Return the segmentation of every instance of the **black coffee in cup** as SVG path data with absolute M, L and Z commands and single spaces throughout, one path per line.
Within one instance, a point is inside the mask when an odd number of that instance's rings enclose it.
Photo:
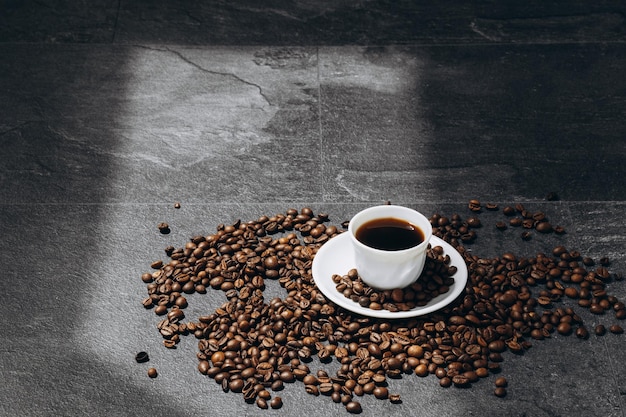
M 396 251 L 406 249 L 417 246 L 424 241 L 424 234 L 420 228 L 404 220 L 392 217 L 374 219 L 366 222 L 358 228 L 355 234 L 356 239 L 367 246 L 377 249 L 389 251 Z

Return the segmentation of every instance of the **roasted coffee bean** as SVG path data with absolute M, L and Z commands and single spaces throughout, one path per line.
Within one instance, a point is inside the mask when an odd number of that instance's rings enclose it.
M 488 348 L 491 352 L 501 353 L 502 352 L 507 349 L 506 348 L 506 343 L 502 340 L 496 340 L 494 341 L 489 343 Z
M 276 380 L 274 381 L 273 381 L 270 387 L 271 387 L 272 391 L 280 391 L 284 389 L 284 384 L 282 380 Z
M 162 222 L 157 225 L 158 230 L 163 234 L 167 234 L 171 231 L 167 222 Z
M 148 362 L 149 360 L 149 356 L 147 352 L 141 351 L 142 352 L 138 352 L 135 357 L 136 362 L 141 363 Z
M 481 210 L 481 205 L 480 201 L 476 199 L 469 200 L 468 207 L 471 211 L 478 212 Z
M 259 408 L 264 409 L 268 409 L 268 407 L 267 400 L 263 398 L 257 398 L 256 403 Z
M 581 339 L 588 339 L 589 337 L 589 333 L 587 329 L 583 326 L 581 326 L 577 328 L 575 332 L 576 336 Z
M 358 414 L 362 412 L 362 408 L 360 403 L 356 401 L 350 401 L 345 405 L 346 409 L 349 413 L 356 414 Z
M 428 375 L 429 374 L 428 367 L 428 366 L 422 363 L 415 368 L 415 373 L 417 376 L 424 377 Z
M 477 228 L 481 226 L 481 222 L 479 218 L 475 217 L 471 217 L 467 219 L 468 226 L 473 228 Z
M 394 404 L 398 404 L 402 402 L 400 394 L 389 394 L 389 398 L 390 402 Z
M 151 378 L 156 378 L 158 376 L 158 372 L 157 372 L 156 368 L 149 368 L 147 372 L 148 376 Z
M 624 333 L 624 329 L 619 325 L 615 324 L 609 327 L 609 331 L 614 334 L 620 334 Z
M 270 407 L 273 409 L 279 409 L 281 408 L 283 404 L 282 399 L 280 396 L 275 396 L 277 397 L 272 398 L 270 402 Z
M 265 389 L 262 388 L 258 390 L 258 396 L 263 399 L 268 400 L 271 398 L 271 393 Z
M 604 314 L 605 310 L 600 304 L 594 304 L 593 301 L 589 308 L 589 310 L 592 314 L 596 314 L 599 315 Z
M 242 392 L 242 390 L 244 386 L 244 381 L 241 379 L 233 379 L 235 380 L 231 380 L 228 384 L 228 388 L 233 392 L 237 393 Z
M 549 233 L 553 231 L 552 225 L 549 222 L 545 221 L 541 221 L 535 225 L 535 228 L 538 232 L 543 233 Z
M 319 392 L 323 395 L 329 395 L 333 392 L 334 388 L 332 383 L 330 382 L 324 382 L 319 385 Z
M 387 399 L 389 395 L 388 389 L 382 386 L 378 386 L 373 389 L 373 395 L 378 399 Z
M 198 368 L 199 372 L 206 375 L 209 372 L 210 366 L 209 362 L 205 360 L 203 360 L 198 363 Z
M 469 386 L 470 382 L 469 378 L 468 378 L 464 375 L 456 375 L 452 377 L 452 383 L 457 387 L 465 387 Z
M 557 332 L 563 335 L 568 335 L 572 332 L 572 328 L 569 322 L 561 322 L 557 327 Z
M 255 402 L 257 397 L 256 390 L 252 388 L 246 389 L 244 388 L 243 392 L 242 390 L 244 401 L 248 403 L 253 403 Z
M 494 391 L 494 394 L 498 397 L 504 397 L 507 395 L 507 391 L 506 388 L 502 387 L 496 387 Z
M 508 384 L 508 382 L 506 378 L 504 377 L 497 377 L 495 381 L 495 386 L 498 387 L 506 387 Z
M 505 206 L 503 209 L 503 213 L 508 216 L 514 215 L 516 211 L 514 207 L 510 206 Z

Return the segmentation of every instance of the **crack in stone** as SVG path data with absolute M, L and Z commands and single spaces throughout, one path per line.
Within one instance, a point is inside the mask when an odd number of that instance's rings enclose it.
M 270 107 L 272 104 L 268 98 L 264 93 L 263 89 L 260 85 L 244 79 L 233 73 L 223 72 L 210 70 L 201 66 L 195 62 L 184 56 L 181 52 L 168 48 L 166 48 L 167 51 L 174 54 L 180 58 L 185 62 L 202 71 L 209 74 L 227 76 L 247 85 L 254 87 L 259 90 L 259 94 L 265 101 Z
M 499 37 L 495 36 L 491 36 L 481 30 L 476 23 L 476 21 L 472 21 L 470 24 L 470 29 L 474 32 L 488 40 L 496 42 L 501 40 Z
M 306 22 L 307 20 L 290 13 L 285 10 L 278 9 L 274 8 L 262 8 L 246 7 L 239 9 L 247 11 L 254 13 L 263 13 L 274 14 L 288 19 L 293 20 L 300 22 Z

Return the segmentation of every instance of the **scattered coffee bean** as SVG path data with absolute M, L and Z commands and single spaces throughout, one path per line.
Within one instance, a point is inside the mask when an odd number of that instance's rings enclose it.
M 362 408 L 360 403 L 356 401 L 351 401 L 346 404 L 346 410 L 350 413 L 354 414 L 358 414 L 362 412 Z
M 481 226 L 481 222 L 479 218 L 477 217 L 471 217 L 467 219 L 467 223 L 469 227 L 476 228 L 482 227 Z
M 497 377 L 495 381 L 495 386 L 498 387 L 506 387 L 508 384 L 508 382 L 506 378 L 504 377 Z
M 504 397 L 507 395 L 507 391 L 506 388 L 502 387 L 496 387 L 494 391 L 494 394 L 498 397 Z
M 577 328 L 575 332 L 576 336 L 581 339 L 588 339 L 589 337 L 589 333 L 587 329 L 583 326 L 581 326 Z
M 609 327 L 609 331 L 614 334 L 620 334 L 624 333 L 624 329 L 619 325 L 615 324 Z
M 515 214 L 516 212 L 515 208 L 511 206 L 507 206 L 503 208 L 503 213 L 508 216 L 511 216 Z
M 144 363 L 149 361 L 149 356 L 147 352 L 141 351 L 136 354 L 135 359 L 137 363 Z
M 398 404 L 402 402 L 400 394 L 390 394 L 389 397 L 390 402 L 394 404 Z
M 156 378 L 158 376 L 158 372 L 157 372 L 156 368 L 149 368 L 147 372 L 148 376 L 151 378 Z
M 471 211 L 478 212 L 481 210 L 481 204 L 479 200 L 473 199 L 469 201 L 468 206 L 468 207 Z
M 181 206 L 180 202 L 175 202 L 174 207 L 174 208 L 179 209 L 181 208 Z
M 169 234 L 171 230 L 170 229 L 168 223 L 162 222 L 157 225 L 158 230 L 163 234 Z

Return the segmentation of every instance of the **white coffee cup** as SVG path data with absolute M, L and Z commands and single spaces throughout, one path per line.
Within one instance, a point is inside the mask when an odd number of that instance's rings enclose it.
M 394 205 L 381 205 L 368 208 L 356 214 L 349 222 L 348 231 L 354 252 L 356 268 L 363 281 L 371 287 L 382 290 L 401 288 L 407 287 L 416 281 L 423 270 L 425 264 L 429 242 L 432 235 L 432 227 L 429 220 L 423 215 L 417 211 L 406 207 Z M 367 245 L 357 239 L 357 232 L 361 226 L 373 220 L 388 218 L 400 220 L 418 228 L 422 231 L 423 239 L 419 244 L 405 249 L 393 250 L 378 249 Z

